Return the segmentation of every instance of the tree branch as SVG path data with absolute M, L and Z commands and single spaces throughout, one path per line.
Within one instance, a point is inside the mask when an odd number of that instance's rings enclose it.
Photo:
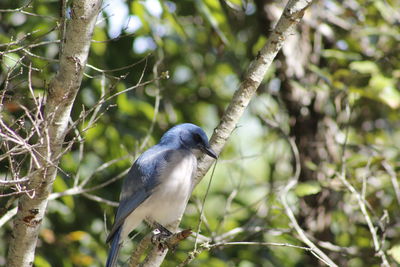
M 222 118 L 220 123 L 214 131 L 210 141 L 211 146 L 217 154 L 220 154 L 228 139 L 256 91 L 263 79 L 269 67 L 277 54 L 283 45 L 287 37 L 294 32 L 296 26 L 302 18 L 305 11 L 311 4 L 313 0 L 290 0 L 286 6 L 280 19 L 264 47 L 259 52 L 256 57 L 251 63 L 243 80 L 239 87 L 235 92 L 231 101 Z M 196 176 L 196 184 L 198 184 L 205 175 L 213 163 L 213 159 L 206 157 L 202 157 L 199 161 Z M 165 256 L 165 253 L 156 253 L 157 248 L 153 248 L 152 252 L 146 259 L 142 266 L 159 266 Z
M 220 154 L 228 139 L 256 91 L 263 79 L 269 67 L 280 50 L 288 36 L 294 32 L 296 26 L 302 18 L 305 11 L 311 4 L 313 0 L 290 0 L 286 6 L 275 28 L 272 32 L 267 42 L 264 46 L 258 53 L 256 57 L 251 63 L 243 80 L 239 87 L 235 92 L 231 101 L 222 118 L 220 123 L 214 131 L 210 141 L 212 147 L 217 154 Z M 196 183 L 199 183 L 209 169 L 214 160 L 204 156 L 199 162 L 196 177 Z
M 60 58 L 59 71 L 50 84 L 44 111 L 44 118 L 38 139 L 39 147 L 34 153 L 39 155 L 38 159 L 39 163 L 32 171 L 36 172 L 32 177 L 27 190 L 32 190 L 35 194 L 32 199 L 25 195 L 21 196 L 18 203 L 18 212 L 14 222 L 13 234 L 11 238 L 7 262 L 7 266 L 32 266 L 40 226 L 43 219 L 48 201 L 57 172 L 57 167 L 68 125 L 68 121 L 73 104 L 81 83 L 89 51 L 94 27 L 101 6 L 102 0 L 75 0 L 71 8 L 71 19 L 68 21 L 65 34 L 66 38 Z

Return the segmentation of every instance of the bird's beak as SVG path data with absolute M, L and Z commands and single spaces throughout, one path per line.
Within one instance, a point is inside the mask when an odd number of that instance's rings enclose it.
M 212 147 L 209 147 L 201 146 L 201 150 L 208 155 L 213 158 L 216 159 L 218 158 L 217 154 L 210 148 Z

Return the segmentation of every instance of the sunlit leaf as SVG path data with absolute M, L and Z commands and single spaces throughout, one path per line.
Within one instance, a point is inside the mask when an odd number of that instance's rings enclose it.
M 252 50 L 253 54 L 256 55 L 261 49 L 265 44 L 266 42 L 266 37 L 264 36 L 260 36 L 255 44 L 253 45 Z
M 229 25 L 223 10 L 219 2 L 212 0 L 196 0 L 196 4 L 198 8 L 201 13 L 207 20 L 213 28 L 220 38 L 224 44 L 229 44 L 229 40 L 228 40 L 227 36 L 230 35 Z
M 84 254 L 77 254 L 72 256 L 72 260 L 75 265 L 82 266 L 87 266 L 91 265 L 94 261 L 94 258 L 88 255 Z
M 317 182 L 303 182 L 305 183 L 300 183 L 296 186 L 295 191 L 296 195 L 300 197 L 306 196 L 309 195 L 313 195 L 318 193 L 321 191 L 321 187 L 319 183 Z
M 184 28 L 180 23 L 176 15 L 176 14 L 169 12 L 169 10 L 166 5 L 164 1 L 160 1 L 161 4 L 164 12 L 163 11 L 163 16 L 168 20 L 175 31 L 181 38 L 185 40 L 187 39 L 187 35 Z
M 131 5 L 132 13 L 133 14 L 138 17 L 142 23 L 142 28 L 137 32 L 140 33 L 150 33 L 151 30 L 148 21 L 146 14 L 147 11 L 146 10 L 142 3 L 139 1 L 132 1 Z
M 313 64 L 310 64 L 308 67 L 310 71 L 311 71 L 315 73 L 326 82 L 329 84 L 332 84 L 332 78 L 330 73 Z
M 326 49 L 322 51 L 322 56 L 328 58 L 346 60 L 361 60 L 362 58 L 360 54 L 359 53 L 342 51 L 343 50 L 328 49 Z
M 394 81 L 392 78 L 388 78 L 382 75 L 374 75 L 371 79 L 369 83 L 369 84 L 374 92 L 377 92 L 380 100 L 385 103 L 392 108 L 396 108 L 400 107 L 400 91 L 395 88 Z
M 306 167 L 310 169 L 311 170 L 316 171 L 318 168 L 318 166 L 310 160 L 309 160 L 305 161 L 305 163 Z
M 6 70 L 10 68 L 13 68 L 18 67 L 20 58 L 18 54 L 14 53 L 8 53 L 2 56 L 2 67 L 5 71 Z
M 379 71 L 378 67 L 375 62 L 369 61 L 352 61 L 349 66 L 351 70 L 353 70 L 357 71 L 361 73 L 371 74 L 378 73 Z
M 88 233 L 87 233 L 83 231 L 76 231 L 72 232 L 67 235 L 67 239 L 71 241 L 80 241 L 85 238 L 88 238 L 89 237 Z
M 96 27 L 93 34 L 93 40 L 95 40 L 96 41 L 91 43 L 91 51 L 92 51 L 97 55 L 103 55 L 107 48 L 107 43 L 100 41 L 104 41 L 107 40 L 107 36 L 103 29 Z M 95 42 L 97 41 L 99 41 L 100 42 Z
M 395 245 L 391 248 L 388 250 L 388 254 L 393 257 L 394 260 L 399 264 L 400 264 L 400 244 L 396 244 L 398 245 Z
M 136 110 L 132 101 L 133 100 L 128 99 L 127 95 L 125 94 L 121 94 L 117 96 L 117 100 L 118 108 L 123 112 L 130 115 L 134 115 L 136 111 Z
M 243 3 L 243 1 L 241 0 L 225 0 L 229 6 L 229 4 L 231 4 L 235 5 L 237 7 L 242 7 Z
M 393 23 L 395 20 L 395 14 L 394 7 L 391 7 L 389 3 L 385 1 L 379 0 L 375 1 L 374 0 L 373 4 L 379 11 L 383 18 L 384 16 L 385 20 L 389 21 Z
M 46 259 L 39 255 L 36 255 L 34 259 L 34 266 L 39 267 L 52 267 L 51 265 Z
M 57 192 L 61 192 L 65 191 L 69 188 L 62 177 L 58 177 L 57 178 L 54 182 L 54 191 Z M 71 209 L 75 208 L 74 207 L 74 200 L 72 196 L 65 196 L 61 197 L 61 199 L 64 203 L 66 205 Z

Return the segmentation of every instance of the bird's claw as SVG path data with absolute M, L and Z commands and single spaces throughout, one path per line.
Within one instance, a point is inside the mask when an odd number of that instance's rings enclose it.
M 159 229 L 160 227 L 154 230 L 153 229 L 153 234 L 151 238 L 152 243 L 157 246 L 160 251 L 163 252 L 168 248 L 169 249 L 173 251 L 175 250 L 176 246 L 176 245 L 171 247 L 166 240 L 169 237 L 173 234 L 163 226 L 162 229 Z
M 156 222 L 153 222 L 153 226 L 157 229 L 154 230 L 158 230 L 161 234 L 162 233 L 167 236 L 169 236 L 173 234 L 171 231 L 170 231 L 165 227 L 161 224 Z

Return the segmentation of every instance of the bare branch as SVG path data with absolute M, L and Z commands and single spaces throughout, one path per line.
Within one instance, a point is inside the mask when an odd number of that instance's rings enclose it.
M 24 14 L 33 16 L 38 17 L 40 17 L 52 20 L 57 20 L 56 18 L 51 16 L 41 15 L 26 11 L 24 9 L 30 8 L 33 1 L 34 0 L 29 0 L 26 4 L 21 7 L 13 9 L 0 9 L 0 13 L 14 13 L 18 12 Z
M 89 199 L 97 202 L 104 203 L 111 206 L 116 207 L 118 207 L 119 203 L 120 202 L 116 202 L 105 199 L 98 196 L 86 193 L 82 193 L 82 195 Z
M 291 208 L 287 201 L 287 197 L 290 190 L 291 190 L 297 185 L 301 170 L 300 155 L 296 144 L 293 138 L 289 137 L 285 132 L 279 125 L 279 123 L 275 121 L 262 118 L 265 123 L 272 128 L 279 131 L 280 134 L 285 137 L 291 148 L 292 153 L 294 158 L 295 172 L 281 192 L 280 196 L 281 202 L 285 209 L 286 214 L 291 222 L 292 225 L 303 242 L 308 245 L 311 250 L 313 255 L 323 262 L 329 266 L 337 266 L 329 257 L 312 242 L 305 232 L 300 226 Z
M 287 201 L 287 196 L 289 191 L 293 189 L 296 185 L 298 181 L 301 169 L 300 158 L 298 150 L 296 144 L 292 138 L 287 138 L 288 141 L 291 147 L 295 160 L 295 172 L 294 176 L 290 179 L 288 183 L 284 188 L 281 193 L 281 201 L 284 206 L 286 214 L 290 220 L 294 229 L 295 229 L 299 236 L 301 240 L 311 248 L 314 256 L 315 256 L 329 266 L 334 266 L 334 267 L 338 266 L 321 250 L 308 238 L 304 230 L 300 227 L 294 214 Z
M 235 246 L 239 245 L 252 246 L 270 246 L 287 247 L 300 249 L 304 250 L 309 251 L 314 254 L 313 250 L 311 248 L 299 246 L 287 243 L 265 242 L 249 242 L 242 241 L 238 242 L 220 242 L 212 244 L 206 243 L 202 243 L 199 248 L 198 250 L 191 252 L 185 260 L 178 265 L 178 267 L 181 267 L 186 266 L 192 262 L 199 254 L 205 250 L 210 250 L 214 248 L 228 246 Z
M 400 206 L 400 188 L 396 173 L 392 167 L 387 161 L 383 161 L 382 164 L 382 165 L 387 172 L 390 176 L 393 188 L 394 188 L 395 193 L 398 205 Z
M 25 177 L 27 178 L 23 178 L 15 180 L 0 180 L 0 186 L 10 186 L 21 183 L 25 183 L 25 182 L 29 181 L 29 178 Z
M 126 66 L 121 67 L 112 69 L 105 70 L 107 69 L 101 69 L 89 64 L 85 65 L 88 67 L 101 73 L 115 72 L 123 70 L 129 69 L 141 63 L 146 60 L 147 60 L 150 55 L 147 55 L 138 61 L 133 63 Z M 159 75 L 155 76 L 156 77 Z
M 31 199 L 34 195 L 34 190 L 32 189 L 28 190 L 23 190 L 19 191 L 19 190 L 14 192 L 8 193 L 0 194 L 0 198 L 3 197 L 7 197 L 16 195 L 25 194 L 27 194 Z M 31 196 L 30 193 L 33 193 Z
M 349 123 L 348 122 L 345 131 L 345 139 L 342 146 L 341 169 L 340 173 L 337 173 L 336 175 L 349 191 L 350 193 L 356 197 L 359 207 L 367 223 L 370 232 L 372 237 L 373 243 L 376 253 L 376 255 L 380 257 L 382 261 L 382 266 L 389 267 L 390 265 L 388 261 L 385 253 L 382 247 L 378 237 L 377 230 L 372 222 L 370 215 L 368 213 L 366 205 L 366 201 L 362 194 L 358 192 L 354 186 L 347 180 L 346 175 L 346 158 L 345 154 L 347 146 L 349 131 L 349 126 L 348 128 Z M 351 121 L 350 120 L 351 116 L 351 110 L 350 105 L 346 102 L 346 108 L 347 122 Z
M 5 215 L 0 218 L 0 228 L 6 223 L 13 217 L 17 214 L 17 212 L 18 208 L 16 207 L 8 211 Z

